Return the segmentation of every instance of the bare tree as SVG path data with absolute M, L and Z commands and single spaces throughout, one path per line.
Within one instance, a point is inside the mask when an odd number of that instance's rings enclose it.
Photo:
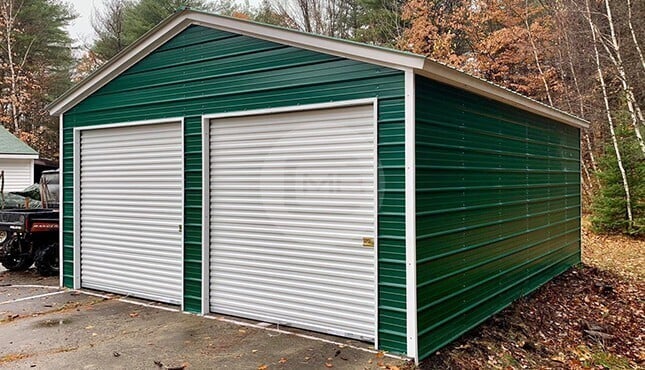
M 594 53 L 597 70 L 598 79 L 600 84 L 609 128 L 612 142 L 616 156 L 617 162 L 621 176 L 626 197 L 626 209 L 629 225 L 631 228 L 633 224 L 633 216 L 632 211 L 630 189 L 628 181 L 616 135 L 607 89 L 601 63 L 599 50 L 598 49 L 598 39 L 595 25 L 593 23 L 589 2 L 589 0 L 585 0 L 587 19 L 590 27 L 593 43 Z
M 636 50 L 639 57 L 642 68 L 645 70 L 645 59 L 644 57 L 635 33 L 632 21 L 632 9 L 631 0 L 627 0 L 628 20 L 628 27 Z
M 108 60 L 129 45 L 125 36 L 125 19 L 127 10 L 133 6 L 131 0 L 106 0 L 103 4 L 103 9 L 95 8 L 92 20 L 91 21 L 92 27 L 97 36 L 97 41 L 92 48 L 94 53 L 101 59 Z

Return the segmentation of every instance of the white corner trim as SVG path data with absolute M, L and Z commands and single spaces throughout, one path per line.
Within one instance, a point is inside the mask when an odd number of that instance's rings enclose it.
M 418 351 L 417 304 L 417 279 L 416 256 L 416 138 L 415 119 L 416 115 L 415 106 L 415 75 L 413 70 L 405 71 L 405 215 L 406 291 L 407 355 L 415 360 L 415 364 L 419 362 Z
M 64 156 L 63 158 L 64 148 L 63 130 L 64 122 L 64 116 L 62 113 L 59 117 L 59 285 L 62 289 L 64 285 L 64 265 L 63 256 L 64 244 L 63 246 L 64 224 L 64 207 L 63 168 Z

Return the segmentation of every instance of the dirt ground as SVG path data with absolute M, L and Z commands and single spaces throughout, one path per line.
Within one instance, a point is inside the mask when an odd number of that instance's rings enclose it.
M 515 303 L 477 328 L 438 352 L 420 365 L 424 369 L 645 369 L 645 240 L 618 236 L 597 235 L 586 229 L 586 220 L 583 224 L 583 264 L 568 271 L 539 289 L 529 296 Z

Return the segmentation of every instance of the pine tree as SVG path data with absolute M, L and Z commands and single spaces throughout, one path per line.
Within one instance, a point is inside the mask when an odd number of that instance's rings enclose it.
M 592 208 L 593 214 L 591 221 L 594 231 L 610 233 L 624 233 L 634 235 L 645 235 L 645 163 L 638 142 L 626 124 L 621 124 L 617 131 L 617 135 L 625 170 L 630 186 L 632 200 L 633 224 L 630 228 L 626 212 L 626 197 L 619 169 L 617 163 L 615 152 L 610 144 L 599 161 L 599 171 L 597 175 L 601 184 L 601 188 L 594 200 Z

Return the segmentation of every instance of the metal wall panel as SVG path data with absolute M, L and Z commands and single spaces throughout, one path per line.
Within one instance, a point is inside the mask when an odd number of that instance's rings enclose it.
M 523 295 L 528 293 L 580 260 L 580 215 L 579 130 L 418 76 L 416 80 L 417 102 L 416 132 L 417 142 L 417 273 L 419 352 L 422 359 Z
M 404 172 L 404 85 L 403 72 L 269 42 L 198 26 L 191 26 L 85 100 L 63 115 L 62 154 L 61 162 L 63 177 L 63 283 L 69 287 L 73 286 L 74 251 L 73 246 L 73 129 L 77 127 L 178 116 L 184 116 L 185 195 L 184 210 L 184 310 L 201 312 L 202 211 L 202 147 L 201 116 L 205 114 L 378 97 L 378 166 L 379 188 L 378 234 L 379 348 L 400 353 L 406 352 Z M 200 90 L 203 83 L 220 81 L 224 89 Z M 146 95 L 146 99 L 131 99 L 133 93 Z M 336 72 L 339 66 L 345 67 L 341 74 Z M 347 70 L 350 63 L 355 68 Z
M 33 159 L 12 159 L 0 158 L 0 171 L 4 171 L 4 192 L 15 191 L 20 191 L 33 184 Z
M 374 341 L 375 319 L 375 265 L 374 248 L 363 245 L 365 237 L 374 241 L 376 204 L 375 183 L 375 121 L 373 104 L 357 106 L 211 120 L 210 129 L 210 311 L 311 329 L 328 333 Z
M 182 214 L 183 200 L 182 135 L 180 123 L 163 123 L 80 131 L 80 225 L 81 283 L 82 287 L 130 295 L 180 305 L 182 297 Z

